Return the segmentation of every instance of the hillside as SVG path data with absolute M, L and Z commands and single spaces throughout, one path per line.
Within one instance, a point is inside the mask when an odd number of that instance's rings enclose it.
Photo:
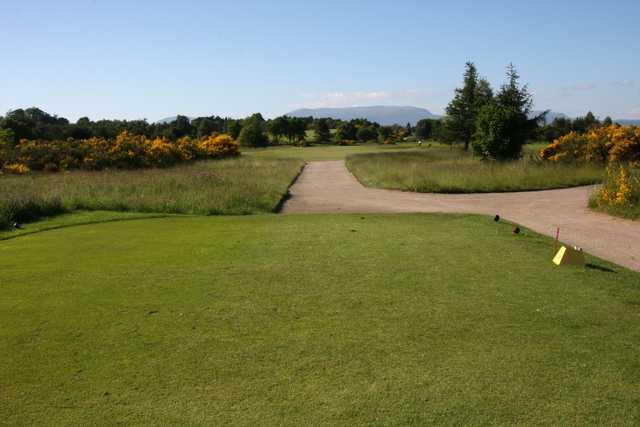
M 335 118 L 336 119 L 349 120 L 363 118 L 385 125 L 391 125 L 396 124 L 405 125 L 408 123 L 415 125 L 419 120 L 427 118 L 440 118 L 426 109 L 408 106 L 368 106 L 366 107 L 324 108 L 310 109 L 299 109 L 286 114 L 293 117 Z

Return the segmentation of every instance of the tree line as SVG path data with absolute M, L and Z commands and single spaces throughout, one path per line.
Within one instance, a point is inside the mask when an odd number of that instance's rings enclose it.
M 103 120 L 93 121 L 86 117 L 82 117 L 74 123 L 65 118 L 50 114 L 36 107 L 24 109 L 17 109 L 8 112 L 4 117 L 0 117 L 0 129 L 3 133 L 4 139 L 17 144 L 21 139 L 51 141 L 57 140 L 98 138 L 113 139 L 123 132 L 153 138 L 163 137 L 173 141 L 186 136 L 194 138 L 203 138 L 215 133 L 239 134 L 242 125 L 240 120 L 224 118 L 218 116 L 202 117 L 192 120 L 185 116 L 179 116 L 169 123 L 150 123 L 145 120 Z
M 603 126 L 609 126 L 614 124 L 612 119 L 608 116 L 602 121 L 598 120 L 590 110 L 585 116 L 572 119 L 565 117 L 557 117 L 550 123 L 544 125 L 540 130 L 540 138 L 550 143 L 572 132 L 583 133 L 591 129 Z
M 168 123 L 150 123 L 145 120 L 103 120 L 93 121 L 84 116 L 74 123 L 36 108 L 19 109 L 8 112 L 4 117 L 0 117 L 0 141 L 16 144 L 22 139 L 46 141 L 95 138 L 114 139 L 123 132 L 153 138 L 165 138 L 173 142 L 184 137 L 200 139 L 212 135 L 227 134 L 242 145 L 257 147 L 284 143 L 302 145 L 313 143 L 331 143 L 345 145 L 366 142 L 393 144 L 411 138 L 422 140 L 432 139 L 451 144 L 460 143 L 465 150 L 472 149 L 475 154 L 483 158 L 500 159 L 512 159 L 520 156 L 523 144 L 534 139 L 552 141 L 572 131 L 583 132 L 593 127 L 613 123 L 608 116 L 601 124 L 591 112 L 574 120 L 560 117 L 543 126 L 547 112 L 533 115 L 533 99 L 526 85 L 519 84 L 520 77 L 513 65 L 508 65 L 505 82 L 496 93 L 486 78 L 481 78 L 473 62 L 467 62 L 461 87 L 456 89 L 453 98 L 446 108 L 446 116 L 441 119 L 424 119 L 415 124 L 384 126 L 366 119 L 343 120 L 328 118 L 298 117 L 282 116 L 267 120 L 259 113 L 240 119 L 216 116 L 190 118 L 180 115 Z
M 422 138 L 428 138 L 433 135 L 432 129 L 436 124 L 425 127 L 425 123 L 419 124 L 414 130 L 409 123 L 405 126 L 384 126 L 366 119 L 355 119 L 348 121 L 330 118 L 296 117 L 282 116 L 267 120 L 259 112 L 243 119 L 224 118 L 219 116 L 201 117 L 193 119 L 180 115 L 170 122 L 162 123 L 150 123 L 145 120 L 101 120 L 93 121 L 86 117 L 80 118 L 74 124 L 65 118 L 50 114 L 36 107 L 12 110 L 0 119 L 0 140 L 16 146 L 20 140 L 59 141 L 70 139 L 80 140 L 92 138 L 115 140 L 117 136 L 124 132 L 149 138 L 165 138 L 173 142 L 185 137 L 199 139 L 218 134 L 227 134 L 242 145 L 257 147 L 285 143 L 292 144 L 325 143 L 350 144 L 365 142 L 396 143 L 416 132 L 421 132 Z

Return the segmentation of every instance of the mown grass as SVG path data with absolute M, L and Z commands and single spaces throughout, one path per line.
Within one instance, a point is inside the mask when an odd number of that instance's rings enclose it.
M 348 157 L 346 163 L 351 172 L 366 186 L 418 192 L 459 193 L 506 192 L 550 189 L 592 184 L 601 182 L 605 174 L 604 168 L 596 165 L 575 166 L 544 163 L 527 156 L 521 160 L 510 162 L 498 162 L 482 161 L 457 149 L 436 147 L 418 151 L 375 154 L 357 154 Z
M 172 216 L 176 214 L 149 213 L 106 211 L 75 211 L 71 213 L 66 213 L 41 219 L 36 221 L 22 224 L 19 229 L 12 229 L 0 230 L 0 241 L 12 239 L 41 232 L 82 225 L 97 224 L 118 221 L 124 221 L 166 217 Z
M 414 143 L 402 143 L 394 145 L 390 145 L 367 143 L 350 146 L 340 146 L 329 144 L 317 145 L 302 147 L 292 146 L 288 145 L 253 149 L 243 149 L 243 156 L 262 159 L 277 159 L 288 158 L 301 159 L 307 161 L 340 160 L 344 159 L 349 155 L 361 153 L 376 153 L 380 152 L 384 153 L 400 151 L 415 150 L 421 149 Z M 433 143 L 435 147 L 441 144 Z
M 273 212 L 287 192 L 288 187 L 302 167 L 302 160 L 284 160 L 242 158 L 201 162 L 172 168 L 126 171 L 74 172 L 50 174 L 36 174 L 25 176 L 0 176 L 0 229 L 9 227 L 12 222 L 26 222 L 41 217 L 79 210 L 103 210 L 211 215 L 226 214 L 248 214 Z
M 59 229 L 0 242 L 0 420 L 9 425 L 179 424 L 184 425 L 365 425 L 481 425 L 485 424 L 632 425 L 640 423 L 640 364 L 635 343 L 640 342 L 640 275 L 588 256 L 590 269 L 557 268 L 550 262 L 552 241 L 525 230 L 514 237 L 511 225 L 480 216 L 444 215 L 262 215 L 238 217 L 182 217 L 116 222 Z

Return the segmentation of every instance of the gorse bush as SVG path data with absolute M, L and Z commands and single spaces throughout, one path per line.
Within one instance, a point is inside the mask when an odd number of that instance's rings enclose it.
M 609 126 L 595 127 L 583 133 L 572 132 L 555 140 L 552 144 L 542 150 L 540 154 L 542 158 L 555 162 L 586 162 L 609 163 L 621 162 L 640 163 L 640 127 L 611 125 Z
M 609 125 L 589 128 L 586 132 L 580 133 L 574 131 L 557 139 L 551 144 L 542 150 L 540 154 L 542 158 L 554 163 L 607 164 L 607 173 L 602 187 L 596 191 L 590 202 L 591 207 L 609 212 L 616 215 L 634 218 L 640 217 L 640 127 L 632 126 Z
M 55 171 L 76 169 L 91 170 L 98 170 L 110 168 L 121 169 L 130 169 L 152 167 L 166 167 L 187 161 L 227 157 L 239 154 L 239 145 L 227 135 L 223 134 L 206 137 L 197 141 L 187 136 L 180 138 L 173 142 L 164 137 L 150 138 L 123 131 L 113 140 L 95 137 L 86 139 L 71 139 L 56 141 L 32 140 L 22 140 L 15 146 L 5 143 L 0 146 L 0 165 L 5 173 L 22 174 L 31 171 Z
M 591 203 L 592 207 L 598 208 L 618 215 L 636 218 L 640 216 L 640 167 L 634 167 L 629 164 L 613 163 L 607 167 L 607 176 L 602 186 L 591 199 Z

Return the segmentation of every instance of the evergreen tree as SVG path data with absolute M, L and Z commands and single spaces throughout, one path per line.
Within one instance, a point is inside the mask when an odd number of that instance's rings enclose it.
M 547 113 L 543 113 L 530 119 L 533 104 L 532 97 L 526 85 L 521 87 L 519 83 L 519 76 L 511 63 L 507 70 L 507 83 L 503 85 L 493 101 L 480 109 L 477 121 L 473 144 L 474 152 L 482 157 L 500 160 L 513 159 L 520 157 L 522 147 L 527 140 L 534 136 L 539 124 L 544 118 Z
M 280 143 L 280 138 L 286 135 L 288 125 L 286 116 L 282 116 L 274 119 L 269 122 L 267 127 L 269 131 L 277 142 Z
M 268 138 L 265 132 L 265 122 L 260 114 L 255 114 L 244 120 L 241 131 L 238 136 L 238 140 L 241 145 L 256 147 L 264 146 L 268 145 Z
M 326 119 L 319 119 L 314 122 L 315 138 L 315 142 L 321 143 L 330 141 L 331 136 L 329 127 L 328 123 Z
M 351 122 L 343 122 L 338 126 L 336 134 L 338 141 L 346 141 L 350 140 L 352 141 L 356 139 L 357 128 L 354 123 L 350 121 Z
M 467 62 L 464 77 L 463 88 L 456 88 L 454 98 L 449 104 L 446 109 L 447 116 L 445 122 L 447 134 L 451 138 L 464 142 L 464 149 L 467 151 L 474 135 L 476 121 L 479 110 L 493 98 L 493 94 L 490 86 L 486 79 L 479 79 L 476 67 L 472 62 Z

